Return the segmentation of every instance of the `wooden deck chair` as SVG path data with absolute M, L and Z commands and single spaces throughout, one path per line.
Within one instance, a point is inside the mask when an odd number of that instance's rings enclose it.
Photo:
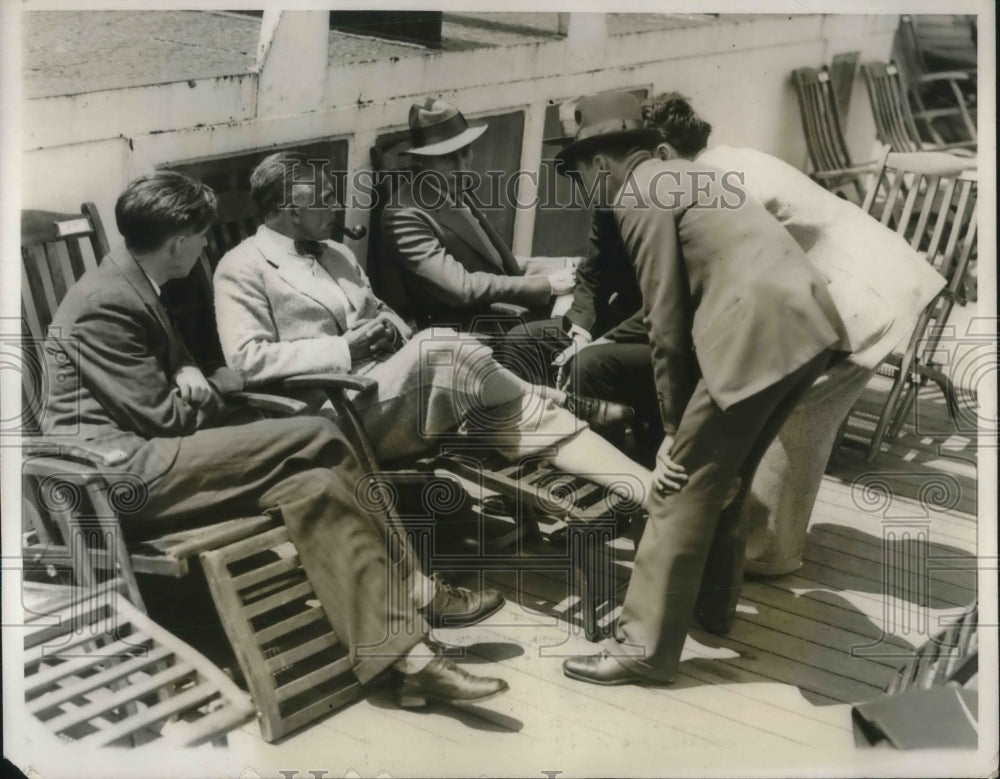
M 836 98 L 828 69 L 808 68 L 800 68 L 793 71 L 792 78 L 797 94 L 801 119 L 812 170 L 810 176 L 827 189 L 841 194 L 854 202 L 861 203 L 865 193 L 862 181 L 876 167 L 874 162 L 857 165 L 853 163 L 846 144 Z
M 120 472 L 104 453 L 75 438 L 41 435 L 40 418 L 44 408 L 46 381 L 59 379 L 45 376 L 41 347 L 53 314 L 69 288 L 87 270 L 96 266 L 109 247 L 94 205 L 84 204 L 79 215 L 30 210 L 22 213 L 22 307 L 24 326 L 20 343 L 24 400 L 20 430 L 25 458 L 22 470 L 24 489 L 24 552 L 26 564 L 70 569 L 77 584 L 90 585 L 110 573 L 123 579 L 131 602 L 143 609 L 143 600 L 135 578 L 136 572 L 177 577 L 187 575 L 190 559 L 205 549 L 251 535 L 272 524 L 270 517 L 228 517 L 203 526 L 162 529 L 161 535 L 126 538 L 118 518 L 140 508 L 143 486 L 128 474 Z M 251 404 L 274 414 L 297 414 L 306 410 L 305 404 L 287 398 L 256 393 L 235 393 L 231 400 Z
M 951 150 L 955 153 L 974 153 L 976 146 L 976 129 L 959 91 L 955 93 L 970 139 L 946 144 L 934 128 L 932 112 L 925 111 L 915 116 L 912 112 L 896 64 L 875 61 L 864 64 L 862 68 L 879 140 L 897 152 L 941 151 Z M 927 133 L 936 139 L 936 143 L 929 143 L 921 139 L 915 121 L 918 117 L 925 123 Z
M 917 392 L 929 379 L 939 386 L 946 399 L 950 415 L 955 419 L 958 409 L 954 386 L 935 359 L 948 320 L 955 303 L 963 305 L 966 275 L 976 252 L 977 218 L 977 173 L 969 168 L 966 160 L 941 153 L 924 152 L 911 154 L 886 154 L 875 184 L 870 189 L 863 208 L 881 223 L 898 233 L 946 279 L 946 286 L 923 311 L 903 352 L 890 355 L 879 369 L 880 373 L 892 379 L 893 383 L 877 421 L 867 454 L 869 462 L 875 459 L 885 438 L 895 438 L 913 406 Z
M 374 293 L 389 305 L 417 329 L 428 327 L 430 321 L 420 304 L 420 297 L 393 265 L 385 257 L 380 226 L 381 215 L 399 185 L 401 176 L 411 170 L 410 160 L 402 153 L 411 146 L 408 132 L 392 133 L 381 142 L 371 147 L 370 155 L 376 200 L 370 212 L 370 228 L 366 271 L 371 281 Z
M 24 436 L 23 493 L 25 570 L 52 566 L 68 570 L 76 584 L 93 589 L 109 577 L 121 578 L 129 600 L 144 612 L 145 608 L 136 574 L 182 577 L 190 572 L 192 559 L 205 552 L 264 537 L 272 540 L 275 530 L 284 533 L 279 520 L 271 516 L 213 516 L 209 521 L 158 530 L 156 535 L 135 536 L 124 528 L 128 515 L 141 508 L 143 484 L 108 461 L 105 454 L 78 439 L 36 435 Z M 45 330 L 65 293 L 85 270 L 94 267 L 108 247 L 95 208 L 87 203 L 78 215 L 31 211 L 23 214 L 22 229 L 23 288 L 22 302 L 26 325 L 22 346 L 26 396 L 24 432 L 37 434 L 44 398 L 44 373 L 40 349 Z M 171 315 L 184 332 L 197 334 L 189 343 L 203 360 L 216 365 L 222 357 L 211 352 L 215 328 L 212 298 L 210 254 L 197 266 L 204 274 L 193 273 L 184 283 L 203 296 L 185 300 L 174 286 Z M 279 712 L 273 697 L 281 684 L 273 679 L 285 669 L 272 663 L 244 665 L 246 656 L 228 628 L 233 616 L 221 613 L 231 602 L 218 594 L 215 602 L 246 679 L 259 685 L 253 692 L 263 717 Z M 221 251 L 252 229 L 256 217 L 237 196 L 223 200 L 230 221 L 213 226 L 210 250 Z M 243 392 L 227 396 L 228 400 L 248 403 L 278 417 L 308 412 L 307 404 L 283 395 Z M 371 383 L 355 377 L 323 376 L 321 386 L 342 401 L 344 388 L 364 389 Z M 309 658 L 308 639 L 297 633 L 283 638 L 281 652 Z M 292 608 L 298 591 L 271 593 L 270 604 Z M 337 681 L 346 691 L 335 699 L 338 706 L 352 699 L 354 688 L 339 675 Z M 353 409 L 344 401 L 346 418 L 363 431 Z M 288 731 L 279 721 L 263 726 L 268 734 Z M 311 708 L 314 718 L 332 711 L 332 698 L 324 709 Z M 320 609 L 317 625 L 333 631 Z
M 193 648 L 158 626 L 124 597 L 120 581 L 114 580 L 91 588 L 24 584 L 22 599 L 26 608 L 24 634 L 25 704 L 28 714 L 60 740 L 91 746 L 140 746 L 145 743 L 166 741 L 181 747 L 226 743 L 226 734 L 250 721 L 254 715 L 253 702 L 227 676 Z
M 947 16 L 942 19 L 943 24 L 931 24 L 926 16 L 919 30 L 912 15 L 902 15 L 893 48 L 893 60 L 901 72 L 906 95 L 926 141 L 942 146 L 946 141 L 939 130 L 947 127 L 955 137 L 946 140 L 976 139 L 974 110 L 977 103 L 977 57 L 974 18 Z M 935 36 L 945 45 L 936 50 L 925 45 L 923 34 L 932 27 L 941 33 Z
M 947 628 L 935 635 L 918 649 L 914 655 L 897 673 L 886 688 L 887 693 L 895 695 L 916 687 L 926 689 L 936 685 L 954 685 L 965 686 L 974 680 L 978 673 L 978 604 L 974 603 L 960 615 L 953 619 Z

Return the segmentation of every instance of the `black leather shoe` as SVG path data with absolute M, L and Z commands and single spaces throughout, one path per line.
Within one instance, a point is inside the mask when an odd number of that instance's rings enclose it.
M 415 674 L 401 674 L 401 679 L 395 690 L 395 698 L 398 705 L 404 708 L 413 708 L 425 706 L 430 702 L 455 703 L 473 703 L 487 700 L 509 689 L 507 682 L 498 678 L 477 676 L 470 674 L 450 660 L 439 656 L 433 659 L 425 668 Z
M 452 586 L 436 575 L 432 577 L 435 583 L 435 593 L 430 603 L 420 609 L 432 627 L 460 627 L 476 624 L 496 612 L 503 606 L 505 599 L 500 593 L 492 589 L 485 589 L 476 594 L 467 588 Z
M 640 684 L 650 681 L 625 667 L 606 650 L 598 654 L 567 658 L 563 663 L 564 674 L 570 678 L 589 683 L 606 686 L 632 684 Z
M 632 407 L 625 405 L 608 401 L 571 394 L 567 394 L 565 405 L 567 410 L 596 429 L 603 429 L 621 427 L 635 418 L 635 412 Z

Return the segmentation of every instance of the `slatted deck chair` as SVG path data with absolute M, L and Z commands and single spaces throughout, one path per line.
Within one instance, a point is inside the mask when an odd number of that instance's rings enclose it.
M 376 199 L 370 212 L 370 228 L 366 272 L 371 280 L 373 291 L 417 329 L 425 328 L 431 323 L 420 305 L 420 298 L 385 257 L 379 225 L 383 211 L 399 182 L 397 178 L 410 170 L 409 160 L 402 152 L 410 148 L 409 133 L 395 133 L 369 149 Z
M 31 574 L 50 567 L 68 572 L 75 584 L 92 589 L 110 577 L 120 577 L 130 602 L 141 612 L 146 608 L 136 574 L 183 577 L 194 571 L 192 561 L 205 552 L 283 533 L 279 520 L 272 516 L 213 516 L 209 522 L 183 527 L 158 527 L 156 535 L 135 536 L 127 527 L 128 515 L 142 508 L 144 486 L 84 440 L 37 435 L 44 402 L 44 380 L 39 344 L 57 306 L 72 283 L 107 251 L 107 243 L 95 208 L 88 204 L 77 214 L 25 211 L 22 223 L 23 294 L 22 301 L 26 326 L 22 345 L 26 396 L 23 446 L 24 542 L 25 569 Z M 308 638 L 296 633 L 283 637 L 280 647 L 281 664 L 269 663 L 244 666 L 239 644 L 233 644 L 246 680 L 263 684 L 252 692 L 263 717 L 279 710 L 272 697 L 279 683 L 262 681 L 281 673 L 289 652 L 301 657 L 310 655 Z M 289 416 L 308 412 L 307 404 L 286 396 L 243 392 L 226 396 L 232 402 L 245 402 L 275 416 Z M 325 698 L 325 708 L 311 710 L 314 719 L 357 697 L 358 687 L 338 673 L 338 695 Z M 198 307 L 190 304 L 177 323 L 200 336 L 216 332 L 210 307 L 207 319 L 192 328 L 189 321 Z M 277 592 L 269 601 L 276 607 L 293 608 L 296 593 Z M 232 615 L 222 613 L 231 603 L 219 595 L 215 602 L 225 628 Z M 313 627 L 333 631 L 321 609 Z M 364 383 L 345 377 L 343 387 L 364 388 Z M 284 732 L 279 725 L 263 725 L 266 733 Z M 200 354 L 211 356 L 202 338 Z M 212 300 L 209 275 L 206 301 Z M 337 379 L 327 377 L 324 387 Z M 281 716 L 300 714 L 296 709 Z
M 797 94 L 801 118 L 812 170 L 810 176 L 824 187 L 858 203 L 863 201 L 865 193 L 863 182 L 873 171 L 875 162 L 857 165 L 853 163 L 843 135 L 843 128 L 829 72 L 824 66 L 820 69 L 810 68 L 799 68 L 792 72 L 792 80 Z
M 944 24 L 932 25 L 925 19 L 919 32 L 911 15 L 902 15 L 893 48 L 893 58 L 902 75 L 907 97 L 921 130 L 925 131 L 924 140 L 940 145 L 946 142 L 938 126 L 964 134 L 966 138 L 976 139 L 974 110 L 977 102 L 975 19 L 947 17 Z M 922 34 L 932 27 L 946 34 L 946 46 L 936 51 L 925 45 Z
M 926 689 L 936 685 L 953 685 L 966 686 L 973 682 L 978 673 L 978 604 L 974 603 L 961 614 L 951 621 L 949 626 L 926 642 L 892 679 L 886 689 L 890 695 L 899 694 L 915 687 Z
M 90 588 L 25 584 L 22 596 L 26 613 L 24 632 L 25 704 L 28 713 L 59 740 L 90 746 L 132 746 L 165 741 L 184 748 L 209 743 L 219 746 L 226 744 L 226 734 L 250 721 L 254 715 L 253 702 L 227 676 L 193 648 L 157 625 L 124 597 L 119 579 Z
M 895 438 L 912 408 L 918 391 L 928 381 L 935 381 L 944 395 L 952 418 L 957 417 L 958 405 L 953 384 L 935 358 L 954 304 L 965 305 L 966 274 L 976 254 L 978 181 L 976 171 L 968 168 L 966 160 L 941 153 L 924 152 L 912 154 L 886 153 L 874 187 L 870 189 L 863 208 L 881 223 L 898 233 L 946 279 L 946 286 L 923 311 L 903 352 L 890 355 L 878 371 L 893 381 L 866 452 L 870 462 L 880 453 L 883 440 Z
M 949 150 L 957 154 L 974 154 L 976 146 L 976 129 L 960 92 L 956 90 L 955 95 L 969 136 L 969 140 L 945 143 L 934 128 L 933 121 L 936 114 L 926 111 L 916 115 L 912 113 L 896 64 L 875 61 L 863 64 L 863 72 L 879 140 L 898 152 L 941 151 Z M 927 133 L 936 139 L 934 144 L 921 139 L 915 119 L 921 119 L 926 126 Z
M 108 244 L 95 206 L 84 204 L 79 215 L 30 210 L 22 213 L 22 306 L 24 329 L 21 345 L 24 405 L 21 424 L 24 492 L 24 552 L 26 564 L 70 570 L 77 585 L 91 585 L 110 573 L 123 579 L 131 602 L 144 609 L 135 573 L 181 577 L 188 573 L 190 560 L 202 550 L 243 538 L 274 524 L 270 517 L 235 517 L 198 527 L 176 527 L 163 530 L 161 535 L 125 538 L 118 518 L 141 509 L 143 486 L 127 473 L 121 473 L 107 454 L 76 438 L 41 436 L 40 420 L 45 400 L 45 382 L 59 377 L 45 377 L 41 347 L 55 310 L 71 285 L 107 252 Z M 271 413 L 292 415 L 306 411 L 306 405 L 288 398 L 254 393 L 235 393 L 231 400 L 248 403 Z

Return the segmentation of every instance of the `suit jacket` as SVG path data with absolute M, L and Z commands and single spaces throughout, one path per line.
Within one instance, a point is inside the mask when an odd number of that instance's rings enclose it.
M 646 343 L 648 339 L 642 315 L 642 297 L 628 253 L 619 234 L 612 212 L 599 209 L 594 211 L 590 235 L 590 251 L 578 267 L 572 305 L 564 316 L 564 327 L 567 331 L 575 324 L 595 337 L 603 337 L 618 343 Z
M 213 423 L 221 410 L 213 407 L 195 408 L 181 399 L 171 380 L 182 366 L 194 364 L 145 273 L 123 248 L 108 254 L 97 268 L 89 271 L 67 292 L 51 323 L 44 348 L 49 387 L 42 427 L 45 434 L 83 437 L 112 453 L 122 453 L 127 460 L 150 439 L 163 439 L 154 466 L 160 473 L 174 461 L 181 438 Z
M 706 183 L 704 163 L 647 159 L 635 166 L 613 209 L 625 247 L 633 261 L 642 293 L 646 324 L 649 331 L 655 379 L 665 431 L 675 432 L 700 371 L 712 400 L 724 409 L 774 384 L 826 349 L 843 349 L 848 336 L 822 276 L 815 270 L 788 232 L 756 201 L 749 198 L 741 208 L 720 207 L 721 202 L 733 202 L 732 193 L 722 188 L 722 171 Z
M 456 324 L 464 328 L 478 315 L 488 314 L 493 303 L 515 304 L 530 309 L 545 305 L 551 297 L 551 284 L 542 275 L 522 275 L 511 252 L 474 205 L 466 215 L 445 197 L 435 197 L 435 203 L 419 202 L 429 200 L 429 188 L 424 186 L 419 199 L 411 184 L 404 184 L 383 212 L 380 224 L 382 246 L 388 260 L 398 271 L 411 298 L 412 311 L 423 323 Z
M 262 225 L 255 234 L 227 253 L 218 264 L 214 277 L 215 309 L 221 344 L 228 365 L 241 373 L 248 384 L 259 384 L 297 375 L 324 372 L 357 372 L 365 369 L 369 362 L 353 365 L 345 334 L 354 322 L 386 314 L 405 338 L 411 331 L 396 314 L 374 295 L 366 275 L 347 246 L 331 241 L 324 242 L 325 250 L 317 262 L 324 272 L 313 273 L 310 260 L 296 254 L 293 241 Z
M 779 159 L 752 149 L 720 146 L 702 153 L 697 161 L 725 171 L 737 171 L 744 176 L 746 190 L 776 217 L 795 239 L 810 260 L 829 281 L 828 288 L 847 330 L 852 353 L 851 361 L 872 370 L 904 339 L 909 337 L 921 312 L 945 285 L 945 280 L 905 240 L 851 203 L 827 191 L 803 173 Z

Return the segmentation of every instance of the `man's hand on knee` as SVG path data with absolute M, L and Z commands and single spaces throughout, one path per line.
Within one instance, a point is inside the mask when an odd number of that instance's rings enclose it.
M 657 453 L 656 462 L 653 473 L 653 486 L 662 494 L 668 494 L 680 491 L 687 482 L 688 478 L 685 469 L 671 458 L 671 452 L 674 441 L 673 435 L 666 435 Z

